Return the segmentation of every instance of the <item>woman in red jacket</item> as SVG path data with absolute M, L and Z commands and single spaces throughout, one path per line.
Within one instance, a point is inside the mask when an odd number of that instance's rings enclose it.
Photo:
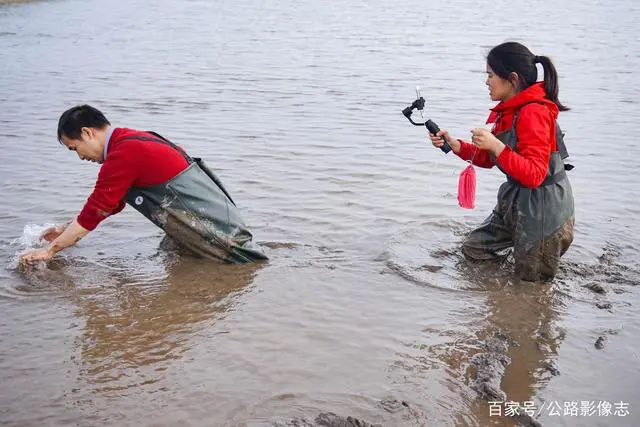
M 568 156 L 563 140 L 563 135 L 556 121 L 559 111 L 569 110 L 558 99 L 558 77 L 556 69 L 548 57 L 535 55 L 527 48 L 519 43 L 509 42 L 494 47 L 487 56 L 487 83 L 491 100 L 500 102 L 491 110 L 487 123 L 493 123 L 492 131 L 480 128 L 473 130 L 471 143 L 452 138 L 445 129 L 431 136 L 432 144 L 439 148 L 444 144 L 443 137 L 460 158 L 481 167 L 492 168 L 495 164 L 506 175 L 507 181 L 499 188 L 497 204 L 492 213 L 480 226 L 469 234 L 463 244 L 463 253 L 469 259 L 477 261 L 496 259 L 500 251 L 513 246 L 517 277 L 529 281 L 546 281 L 555 277 L 560 258 L 573 242 L 574 205 L 571 187 L 565 171 L 564 159 Z M 537 82 L 537 63 L 542 65 L 545 81 Z

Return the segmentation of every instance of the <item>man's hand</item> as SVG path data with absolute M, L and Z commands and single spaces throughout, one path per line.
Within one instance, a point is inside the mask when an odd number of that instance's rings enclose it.
M 51 242 L 61 235 L 70 223 L 66 223 L 50 227 L 43 231 L 40 235 L 40 239 L 49 242 Z
M 53 240 L 46 248 L 38 249 L 30 251 L 23 255 L 20 259 L 20 263 L 24 265 L 32 265 L 41 260 L 47 260 L 54 256 L 55 254 L 64 249 L 74 245 L 90 232 L 84 228 L 74 219 Z M 54 234 L 58 231 L 56 230 L 45 230 L 41 237 L 47 241 L 47 236 Z
M 32 250 L 22 255 L 19 261 L 21 265 L 35 265 L 38 261 L 50 259 L 54 254 L 49 248 L 42 248 L 38 249 Z

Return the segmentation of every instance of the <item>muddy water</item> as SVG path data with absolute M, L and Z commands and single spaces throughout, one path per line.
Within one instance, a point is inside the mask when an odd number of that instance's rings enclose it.
M 60 0 L 0 6 L 0 318 L 0 423 L 12 426 L 66 425 L 227 426 L 363 425 L 516 425 L 516 419 L 490 415 L 489 399 L 534 404 L 534 418 L 543 425 L 638 425 L 639 413 L 639 250 L 636 122 L 640 120 L 638 3 L 634 1 L 525 3 L 453 1 L 424 5 L 379 1 L 219 1 L 161 2 Z M 501 177 L 498 171 L 478 171 L 477 208 L 464 212 L 456 204 L 457 176 L 464 164 L 427 146 L 423 131 L 408 124 L 399 112 L 414 98 L 414 85 L 422 85 L 432 119 L 462 138 L 483 124 L 489 106 L 483 75 L 486 49 L 509 38 L 527 42 L 535 53 L 553 56 L 561 74 L 561 100 L 574 109 L 560 116 L 575 168 L 570 174 L 576 200 L 576 238 L 553 285 L 533 287 L 509 282 L 509 259 L 497 271 L 466 265 L 457 250 L 461 237 L 491 210 Z M 46 266 L 26 272 L 15 268 L 17 254 L 37 244 L 36 237 L 46 224 L 66 220 L 77 213 L 93 186 L 98 167 L 83 163 L 55 142 L 55 127 L 61 110 L 84 101 L 100 107 L 115 125 L 156 130 L 214 166 L 271 259 L 268 264 L 246 267 L 212 266 L 179 253 L 155 227 L 130 208 L 108 220 L 73 249 Z M 595 410 L 589 417 L 580 410 L 583 400 Z M 563 406 L 576 404 L 576 417 Z M 611 403 L 611 416 L 600 412 Z

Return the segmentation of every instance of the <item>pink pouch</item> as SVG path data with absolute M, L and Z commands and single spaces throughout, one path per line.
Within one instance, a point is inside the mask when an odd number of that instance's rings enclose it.
M 469 164 L 461 173 L 459 177 L 458 198 L 459 206 L 468 209 L 473 209 L 475 206 L 476 178 L 475 170 L 472 164 Z

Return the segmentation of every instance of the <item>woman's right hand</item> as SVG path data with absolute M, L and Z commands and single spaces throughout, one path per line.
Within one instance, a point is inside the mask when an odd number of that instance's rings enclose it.
M 434 147 L 440 148 L 444 145 L 444 141 L 446 141 L 455 153 L 459 153 L 460 149 L 460 142 L 456 139 L 450 136 L 447 131 L 443 129 L 439 131 L 436 136 L 430 133 L 429 132 L 429 136 Z

